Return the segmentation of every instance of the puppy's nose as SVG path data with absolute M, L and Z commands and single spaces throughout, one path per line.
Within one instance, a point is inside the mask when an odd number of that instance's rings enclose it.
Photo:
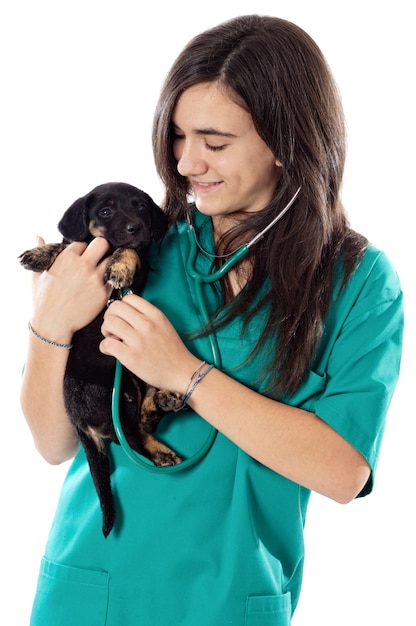
M 129 234 L 134 234 L 136 233 L 138 229 L 137 225 L 130 223 L 131 224 L 127 224 L 126 229 Z

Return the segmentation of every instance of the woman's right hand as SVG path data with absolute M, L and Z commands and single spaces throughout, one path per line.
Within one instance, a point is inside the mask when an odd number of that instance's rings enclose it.
M 110 246 L 104 238 L 96 238 L 88 245 L 84 243 L 72 243 L 59 255 L 50 269 L 41 273 L 33 273 L 33 308 L 31 323 L 36 332 L 47 339 L 64 344 L 71 343 L 73 333 L 82 328 L 95 318 L 104 307 L 111 291 L 111 286 L 103 281 L 106 263 L 103 259 Z M 48 344 L 29 334 L 28 351 L 22 380 L 21 405 L 38 450 L 48 462 L 55 464 L 68 460 L 78 451 L 78 440 L 73 427 L 66 413 L 63 394 L 63 381 L 69 352 L 61 347 Z M 39 238 L 38 245 L 43 245 L 43 240 Z
M 103 278 L 106 264 L 104 256 L 109 251 L 109 243 L 103 238 L 99 237 L 95 239 L 88 245 L 82 242 L 76 242 L 69 245 L 58 256 L 50 269 L 40 273 L 33 273 L 32 286 L 32 295 L 33 309 L 31 319 L 32 325 L 39 334 L 58 342 L 69 343 L 74 332 L 82 328 L 92 321 L 104 307 L 112 288 Z M 43 245 L 44 241 L 39 237 L 37 245 Z

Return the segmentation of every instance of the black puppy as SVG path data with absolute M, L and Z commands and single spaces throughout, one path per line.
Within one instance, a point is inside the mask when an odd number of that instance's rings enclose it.
M 114 287 L 112 298 L 119 297 L 121 288 L 130 287 L 134 293 L 141 293 L 148 273 L 148 249 L 152 240 L 158 240 L 166 233 L 167 223 L 164 213 L 145 192 L 125 183 L 108 183 L 99 186 L 73 203 L 64 214 L 57 227 L 63 236 L 63 243 L 47 244 L 24 252 L 19 258 L 24 268 L 34 271 L 47 270 L 62 250 L 73 241 L 90 242 L 94 237 L 101 236 L 109 241 L 111 249 L 104 278 Z M 100 352 L 98 346 L 102 339 L 101 328 L 104 310 L 91 323 L 74 335 L 64 380 L 64 397 L 66 409 L 86 454 L 103 513 L 103 533 L 106 537 L 114 526 L 115 508 L 111 485 L 109 460 L 107 454 L 106 439 L 119 444 L 113 425 L 111 408 L 115 366 L 115 359 Z M 120 397 L 120 422 L 129 446 L 159 466 L 175 465 L 183 459 L 152 435 L 164 412 L 180 408 L 182 401 L 178 394 L 150 387 L 123 367 Z

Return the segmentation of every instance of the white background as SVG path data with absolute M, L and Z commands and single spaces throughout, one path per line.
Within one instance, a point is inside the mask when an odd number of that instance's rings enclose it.
M 401 379 L 391 407 L 374 493 L 368 498 L 343 507 L 315 494 L 312 498 L 306 528 L 306 564 L 303 591 L 293 626 L 369 626 L 383 624 L 409 626 L 416 623 L 414 605 L 414 573 L 415 547 L 413 518 L 415 411 L 411 394 L 415 352 L 414 237 L 415 57 L 412 1 L 352 0 L 343 3 L 332 0 L 257 0 L 186 2 L 97 1 L 4 0 L 0 8 L 1 110 L 0 118 L 2 245 L 3 288 L 1 306 L 2 400 L 0 557 L 3 569 L 0 623 L 9 626 L 27 625 L 40 560 L 60 488 L 67 466 L 49 467 L 35 451 L 18 402 L 21 369 L 25 358 L 26 325 L 30 312 L 29 275 L 17 263 L 17 254 L 34 245 L 36 234 L 57 242 L 56 222 L 72 201 L 103 181 L 120 180 L 142 187 L 159 202 L 162 192 L 154 170 L 150 139 L 153 111 L 162 80 L 177 54 L 193 35 L 225 19 L 243 13 L 269 13 L 297 22 L 318 42 L 333 69 L 343 97 L 349 132 L 349 156 L 343 196 L 353 226 L 387 252 L 399 273 L 406 295 L 407 327 Z

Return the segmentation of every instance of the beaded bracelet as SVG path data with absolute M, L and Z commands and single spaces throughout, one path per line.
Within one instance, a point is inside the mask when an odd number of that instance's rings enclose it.
M 53 341 L 47 339 L 36 332 L 29 321 L 28 323 L 28 327 L 31 332 L 36 338 L 49 345 L 55 346 L 56 347 L 63 348 L 68 350 L 72 348 L 74 346 L 71 344 L 66 344 L 60 343 Z
M 212 364 L 208 365 L 204 371 L 199 371 L 207 364 L 204 360 L 196 369 L 191 376 L 189 383 L 187 388 L 182 396 L 182 401 L 185 406 L 196 387 L 207 374 L 213 369 L 214 365 Z

